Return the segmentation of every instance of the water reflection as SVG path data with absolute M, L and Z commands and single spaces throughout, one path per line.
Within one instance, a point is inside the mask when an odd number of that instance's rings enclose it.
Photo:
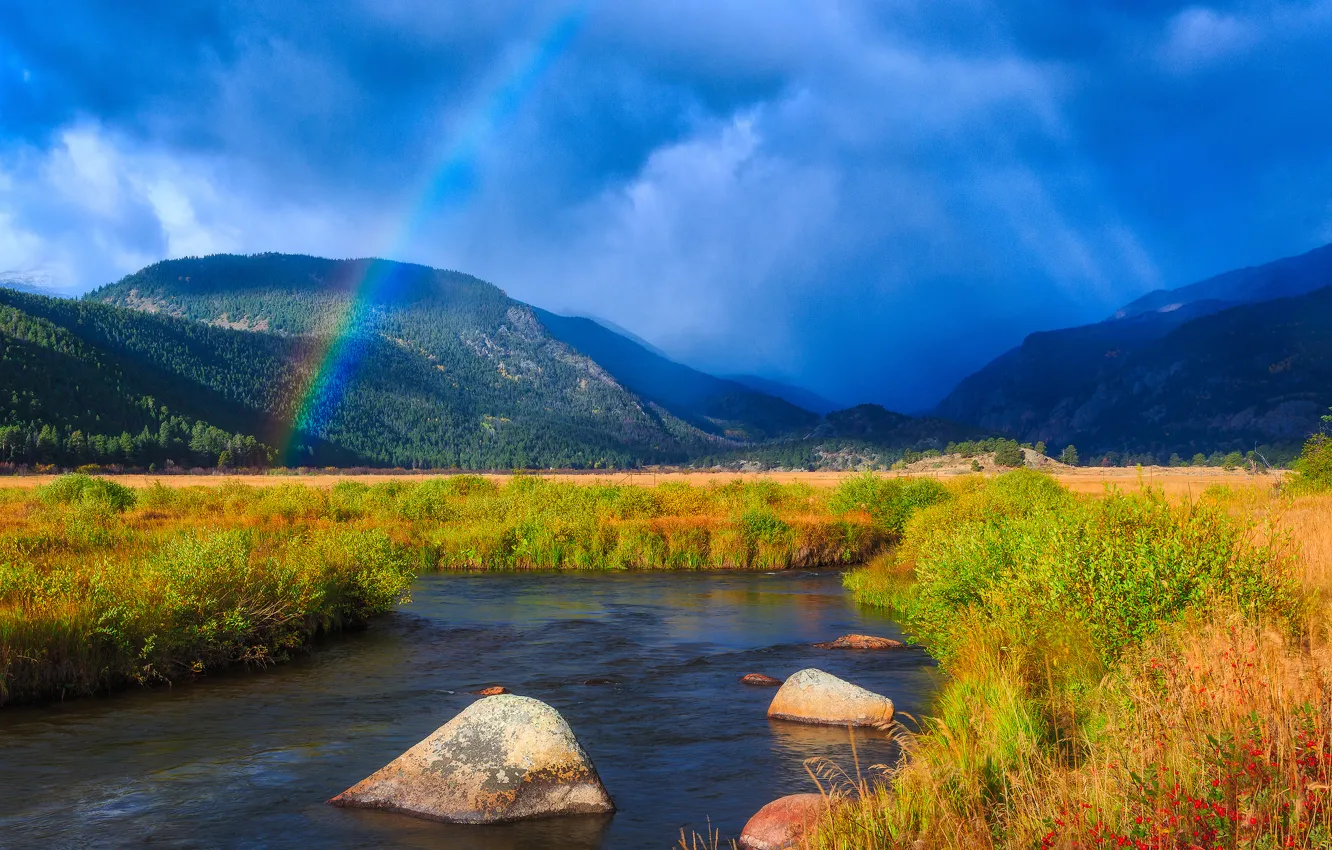
M 836 574 L 673 573 L 645 574 L 430 576 L 416 586 L 412 603 L 364 632 L 327 641 L 314 654 L 272 670 L 215 676 L 193 686 L 43 707 L 0 710 L 0 841 L 5 847 L 110 846 L 147 842 L 187 846 L 362 846 L 508 848 L 667 847 L 682 827 L 704 831 L 706 818 L 732 836 L 756 809 L 780 794 L 814 790 L 803 761 L 824 756 L 853 771 L 847 730 L 767 721 L 766 710 L 775 690 L 739 685 L 739 676 L 754 671 L 781 678 L 813 665 L 892 698 L 900 712 L 920 713 L 931 690 L 931 663 L 918 649 L 883 653 L 821 651 L 809 645 L 852 631 L 899 637 L 894 623 L 851 605 Z M 332 808 L 322 803 L 403 752 L 475 700 L 467 692 L 494 683 L 550 703 L 565 716 L 596 764 L 620 811 L 610 819 L 558 819 L 494 827 L 448 826 L 395 814 Z M 856 730 L 861 766 L 890 761 L 894 744 L 880 732 Z

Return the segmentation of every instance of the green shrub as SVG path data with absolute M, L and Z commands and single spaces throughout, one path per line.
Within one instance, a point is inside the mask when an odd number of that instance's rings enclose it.
M 103 478 L 97 478 L 82 474 L 61 475 L 49 484 L 39 488 L 38 497 L 44 504 L 53 505 L 86 506 L 103 508 L 118 513 L 122 512 L 134 506 L 136 502 L 134 490 Z
M 1332 438 L 1325 434 L 1321 433 L 1314 435 L 1306 442 L 1300 455 L 1293 465 L 1296 475 L 1294 481 L 1296 489 L 1306 492 L 1324 492 L 1332 489 Z
M 876 528 L 892 536 L 900 536 L 909 517 L 920 509 L 949 499 L 949 492 L 940 482 L 927 478 L 888 478 L 869 473 L 845 479 L 838 487 L 829 502 L 830 510 L 839 515 L 854 511 L 863 511 L 869 515 Z
M 748 510 L 739 517 L 738 523 L 747 542 L 754 546 L 761 543 L 776 544 L 787 542 L 790 537 L 791 527 L 779 517 L 770 508 L 755 507 Z
M 1215 600 L 1232 600 L 1248 611 L 1274 611 L 1293 616 L 1295 604 L 1292 588 L 1275 553 L 1249 544 L 1245 528 L 1219 505 L 1203 502 L 1172 507 L 1158 491 L 1085 500 L 1072 494 L 1047 477 L 1030 471 L 1005 474 L 952 502 L 927 509 L 910 524 L 899 556 L 913 564 L 916 583 L 904 604 L 909 629 L 944 659 L 965 636 L 958 624 L 977 621 L 1003 629 L 1012 642 L 1032 645 L 1046 639 L 1066 641 L 1069 635 L 1085 636 L 1094 652 L 1106 663 L 1186 612 Z

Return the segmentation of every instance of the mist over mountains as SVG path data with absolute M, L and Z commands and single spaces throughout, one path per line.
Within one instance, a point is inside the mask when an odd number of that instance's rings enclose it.
M 960 383 L 936 408 L 935 414 L 1055 447 L 1074 443 L 1088 455 L 1168 455 L 1296 444 L 1318 427 L 1320 417 L 1332 403 L 1332 272 L 1332 245 L 1301 255 L 1227 273 L 1185 287 L 1148 293 L 1100 323 L 1035 334 Z

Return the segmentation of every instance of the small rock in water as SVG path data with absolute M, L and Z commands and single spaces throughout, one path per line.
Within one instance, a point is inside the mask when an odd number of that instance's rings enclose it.
M 854 634 L 838 637 L 835 641 L 814 644 L 815 648 L 828 649 L 882 650 L 904 648 L 906 644 L 897 640 L 880 637 Z
M 492 686 L 477 690 L 468 693 L 481 696 L 493 696 L 509 694 L 510 692 L 505 686 Z
M 585 685 L 593 686 L 614 685 L 614 681 L 608 678 L 592 678 L 584 681 Z
M 836 798 L 827 798 L 815 792 L 782 797 L 764 806 L 746 823 L 739 840 L 739 846 L 745 850 L 789 850 L 800 845 L 802 841 L 816 826 L 819 819 L 829 806 L 836 804 Z
M 387 810 L 439 821 L 458 823 L 494 823 L 557 815 L 613 813 L 614 806 L 591 761 L 557 710 L 533 698 L 504 695 L 478 701 L 380 770 L 328 802 L 332 805 Z
M 756 673 L 749 673 L 740 678 L 740 682 L 747 685 L 779 687 L 783 684 L 782 680 L 764 674 Z
M 883 726 L 892 720 L 894 708 L 891 700 L 817 669 L 809 668 L 798 672 L 789 677 L 775 696 L 768 710 L 769 718 L 824 725 Z

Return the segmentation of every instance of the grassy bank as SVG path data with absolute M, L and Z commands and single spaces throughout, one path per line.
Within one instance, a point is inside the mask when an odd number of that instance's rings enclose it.
M 833 491 L 756 481 L 697 487 L 673 483 L 656 487 L 581 485 L 520 476 L 503 485 L 475 476 L 365 484 L 347 480 L 327 489 L 302 485 L 127 488 L 108 480 L 69 475 L 37 490 L 0 490 L 0 704 L 94 693 L 129 684 L 178 680 L 232 663 L 268 663 L 302 647 L 316 634 L 359 625 L 401 599 L 416 572 L 427 570 L 783 568 L 861 563 L 901 532 L 906 516 L 945 493 L 935 482 L 864 477 L 849 480 Z
M 1332 599 L 1332 495 L 1314 493 L 1307 481 L 1291 492 L 1214 490 L 1195 501 L 1168 500 L 1156 493 L 1078 497 L 1038 474 L 1014 473 L 994 480 L 958 483 L 946 499 L 910 519 L 900 549 L 847 579 L 862 602 L 896 609 L 910 631 L 938 657 L 947 676 L 932 714 L 915 734 L 903 734 L 904 756 L 878 788 L 853 795 L 810 846 L 828 848 L 971 847 L 1311 848 L 1332 846 L 1332 650 L 1327 617 Z

